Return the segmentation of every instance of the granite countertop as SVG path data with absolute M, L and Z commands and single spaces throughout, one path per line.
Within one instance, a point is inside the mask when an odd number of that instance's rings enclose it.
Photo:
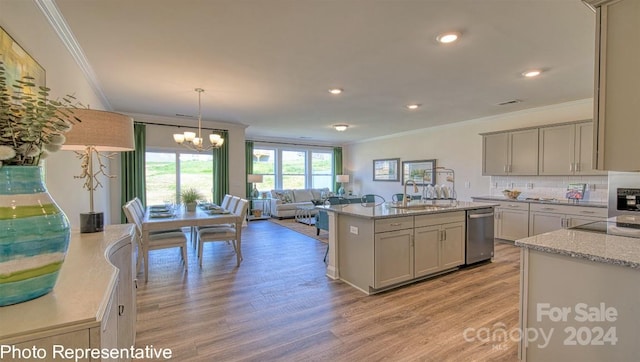
M 472 199 L 475 200 L 481 200 L 496 201 L 505 202 L 503 201 L 512 202 L 534 203 L 545 204 L 549 204 L 569 206 L 596 207 L 601 208 L 607 208 L 608 206 L 607 202 L 584 201 L 580 201 L 576 202 L 572 200 L 564 199 L 511 199 L 501 196 L 473 196 Z
M 573 229 L 563 229 L 522 239 L 516 240 L 515 245 L 526 248 L 543 252 L 563 255 L 575 258 L 585 259 L 590 261 L 611 264 L 638 269 L 640 269 L 640 239 L 632 237 L 618 236 L 601 233 L 577 230 Z
M 461 201 L 440 201 L 434 205 L 428 202 L 424 203 L 414 201 L 409 205 L 425 205 L 425 208 L 397 208 L 392 206 L 393 204 L 388 202 L 374 207 L 370 207 L 359 204 L 345 204 L 335 205 L 317 206 L 317 208 L 335 212 L 339 214 L 343 214 L 372 219 L 378 219 L 394 217 L 420 215 L 442 213 L 491 207 L 498 206 L 494 203 L 490 203 Z

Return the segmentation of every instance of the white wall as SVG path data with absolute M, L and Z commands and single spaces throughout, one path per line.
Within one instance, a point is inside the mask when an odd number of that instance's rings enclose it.
M 398 182 L 373 181 L 373 159 L 399 158 L 403 161 L 430 159 L 436 159 L 437 165 L 453 169 L 456 176 L 455 186 L 459 200 L 470 200 L 472 196 L 488 195 L 490 191 L 490 176 L 482 176 L 482 138 L 480 133 L 573 121 L 591 119 L 593 112 L 592 99 L 577 101 L 467 121 L 391 136 L 363 141 L 345 146 L 345 171 L 351 175 L 352 181 L 348 187 L 358 194 L 375 193 L 390 200 L 392 194 L 402 192 L 402 185 Z M 469 183 L 470 187 L 465 189 L 465 183 Z
M 47 86 L 52 89 L 50 94 L 53 99 L 69 94 L 74 94 L 78 100 L 94 109 L 105 109 L 99 98 L 93 91 L 80 69 L 33 1 L 2 1 L 0 7 L 0 25 L 17 42 L 45 69 Z M 52 155 L 45 163 L 45 170 L 47 187 L 52 196 L 69 218 L 72 228 L 79 228 L 79 213 L 89 211 L 89 192 L 82 189 L 83 181 L 74 179 L 73 175 L 79 175 L 81 170 L 79 160 L 72 151 L 61 151 Z M 108 210 L 110 192 L 108 187 L 95 192 L 95 210 Z M 109 213 L 105 213 L 105 219 L 109 222 Z

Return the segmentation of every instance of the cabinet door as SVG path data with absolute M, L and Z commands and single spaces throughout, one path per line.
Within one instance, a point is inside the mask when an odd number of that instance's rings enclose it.
M 605 175 L 608 174 L 604 171 L 595 170 L 592 166 L 593 156 L 593 124 L 591 121 L 586 123 L 580 123 L 575 125 L 575 147 L 574 170 L 576 175 Z
M 420 277 L 436 272 L 440 269 L 440 257 L 439 253 L 440 245 L 440 226 L 430 226 L 428 227 L 424 227 L 416 228 L 414 232 L 414 254 L 415 258 L 414 277 Z
M 596 35 L 599 39 L 596 43 L 596 92 L 594 100 L 595 106 L 595 131 L 597 135 L 596 163 L 595 168 L 600 170 L 631 171 L 640 169 L 640 159 L 635 152 L 630 152 L 631 145 L 635 145 L 640 131 L 640 124 L 637 120 L 640 109 L 640 71 L 637 66 L 640 62 L 640 46 L 638 46 L 638 35 L 640 31 L 640 0 L 623 0 L 621 1 L 612 1 L 598 8 L 597 17 Z
M 515 240 L 528 237 L 529 221 L 529 211 L 509 210 L 499 209 L 499 220 L 497 224 L 497 238 L 514 241 Z
M 531 212 L 530 219 L 530 229 L 531 231 L 530 236 L 538 235 L 547 232 L 558 230 L 563 228 L 565 219 L 563 214 L 546 213 L 536 212 Z
M 538 175 L 538 129 L 509 132 L 509 160 L 508 173 L 512 175 Z
M 133 275 L 134 263 L 132 255 L 132 245 L 129 243 L 122 246 L 113 252 L 110 257 L 111 262 L 119 269 L 118 278 L 118 291 L 117 295 L 118 323 L 117 327 L 118 333 L 118 348 L 128 348 L 135 344 L 136 303 L 135 298 L 136 293 Z
M 374 257 L 374 288 L 381 288 L 409 280 L 413 279 L 414 262 L 414 258 L 412 242 L 413 236 L 413 229 L 406 229 L 397 231 L 378 233 L 375 234 Z
M 569 175 L 574 173 L 575 134 L 575 124 L 541 128 L 539 132 L 539 175 Z
M 483 135 L 483 175 L 507 175 L 508 157 L 508 150 L 509 138 L 508 133 L 498 133 L 500 134 Z
M 440 227 L 443 233 L 441 245 L 441 269 L 447 269 L 464 264 L 465 255 L 465 224 L 461 222 L 457 223 L 445 224 Z

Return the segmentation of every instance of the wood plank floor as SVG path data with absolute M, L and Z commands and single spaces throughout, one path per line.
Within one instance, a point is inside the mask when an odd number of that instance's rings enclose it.
M 232 247 L 224 243 L 205 243 L 203 269 L 198 268 L 194 251 L 190 248 L 188 273 L 181 270 L 179 249 L 151 251 L 149 283 L 140 283 L 138 290 L 137 347 L 171 348 L 176 361 L 431 361 L 517 361 L 517 341 L 495 339 L 483 332 L 509 331 L 518 328 L 519 249 L 510 244 L 496 243 L 496 256 L 493 262 L 466 269 L 373 296 L 367 296 L 346 284 L 326 278 L 323 260 L 326 244 L 268 221 L 250 222 L 243 233 L 243 263 L 237 269 Z M 475 329 L 465 338 L 463 333 L 469 328 Z

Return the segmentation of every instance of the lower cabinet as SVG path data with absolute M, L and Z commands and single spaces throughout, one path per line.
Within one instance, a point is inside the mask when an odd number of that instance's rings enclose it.
M 393 219 L 376 220 L 376 230 L 387 230 L 394 225 L 406 228 L 401 230 L 376 232 L 374 242 L 374 273 L 375 277 L 374 288 L 381 288 L 418 278 L 456 267 L 464 264 L 465 242 L 465 211 L 416 216 L 412 224 Z
M 495 237 L 501 239 L 513 241 L 519 239 L 529 237 L 529 203 L 507 202 L 501 202 L 495 209 L 495 224 L 494 222 Z
M 413 229 L 406 229 L 404 230 L 376 233 L 374 243 L 374 288 L 381 288 L 410 280 L 414 278 L 414 249 L 412 244 L 413 236 Z
M 421 277 L 464 264 L 465 250 L 465 224 L 463 220 L 450 223 L 423 227 L 416 227 L 414 232 L 415 236 L 414 246 L 415 254 L 415 273 L 414 277 Z M 464 212 L 461 219 L 464 220 Z M 454 220 L 459 218 L 453 216 Z
M 592 222 L 601 221 L 607 218 L 607 209 L 603 208 L 597 208 L 574 206 L 539 204 L 532 204 L 529 219 L 530 236 L 532 236 L 564 228 L 568 228 L 581 225 Z

